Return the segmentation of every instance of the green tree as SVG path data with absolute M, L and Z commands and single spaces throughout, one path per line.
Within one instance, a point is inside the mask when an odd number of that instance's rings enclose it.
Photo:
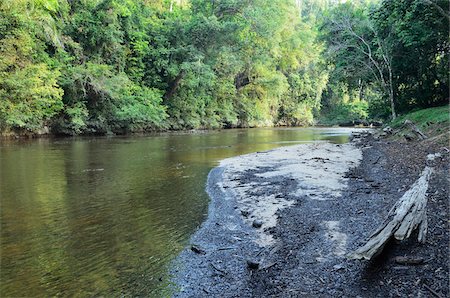
M 52 66 L 53 60 L 45 51 L 47 46 L 58 46 L 58 37 L 56 33 L 55 24 L 52 14 L 56 11 L 58 2 L 52 1 L 28 1 L 24 0 L 16 1 L 5 0 L 0 3 L 0 125 L 3 130 L 18 129 L 34 132 L 40 129 L 63 108 L 62 98 L 63 92 L 57 82 L 60 72 Z

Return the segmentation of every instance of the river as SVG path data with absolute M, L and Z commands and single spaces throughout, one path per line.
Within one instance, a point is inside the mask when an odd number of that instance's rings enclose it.
M 170 263 L 188 242 L 191 235 L 207 216 L 208 197 L 205 188 L 207 174 L 221 159 L 242 154 L 311 141 L 347 142 L 351 130 L 338 128 L 264 128 L 260 129 L 240 129 L 187 133 L 167 133 L 148 136 L 128 137 L 42 139 L 27 141 L 0 141 L 0 202 L 1 228 L 0 293 L 2 297 L 85 296 L 168 296 L 168 269 Z

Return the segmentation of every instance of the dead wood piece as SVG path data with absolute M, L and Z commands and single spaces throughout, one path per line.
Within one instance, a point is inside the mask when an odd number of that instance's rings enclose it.
M 323 163 L 327 163 L 325 162 L 331 160 L 328 158 L 317 157 L 313 157 L 312 159 L 311 157 L 311 160 L 315 160 L 316 162 L 321 161 Z
M 428 188 L 428 182 L 432 173 L 432 168 L 426 166 L 420 177 L 404 195 L 396 203 L 389 212 L 387 218 L 383 223 L 369 238 L 365 245 L 364 245 L 348 255 L 349 259 L 364 259 L 369 260 L 376 256 L 381 252 L 385 245 L 392 236 L 398 240 L 403 240 L 410 237 L 411 234 L 417 227 L 419 231 L 418 236 L 418 242 L 424 243 L 427 230 L 426 204 L 427 204 L 426 192 Z
M 210 263 L 211 267 L 217 271 L 225 275 L 227 275 L 227 272 L 226 271 L 219 268 L 214 265 L 215 264 Z
M 372 164 L 374 165 L 378 163 L 378 162 L 381 158 L 381 156 L 379 156 Z
M 413 141 L 415 139 L 413 135 L 409 133 L 407 133 L 402 136 L 406 139 L 405 140 L 409 141 Z
M 206 251 L 200 247 L 196 245 L 192 245 L 191 248 L 192 251 L 198 254 L 206 254 Z
M 236 249 L 236 247 L 221 247 L 216 250 L 218 251 L 229 250 Z
M 442 296 L 434 290 L 427 285 L 428 284 L 424 284 L 422 285 L 436 297 L 441 298 L 442 298 Z
M 266 270 L 272 267 L 278 263 L 275 261 L 270 263 L 269 263 L 262 267 L 261 270 Z
M 424 263 L 424 259 L 420 257 L 410 257 L 398 256 L 394 259 L 397 264 L 406 265 L 419 265 Z
M 405 126 L 409 128 L 413 132 L 417 135 L 418 135 L 420 139 L 427 139 L 427 136 L 419 130 L 417 126 L 411 121 L 409 120 L 405 120 L 404 125 Z

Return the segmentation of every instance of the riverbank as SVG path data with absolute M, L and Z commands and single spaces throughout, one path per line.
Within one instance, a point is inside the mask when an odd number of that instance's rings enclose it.
M 448 214 L 448 151 L 442 148 L 442 142 L 424 141 L 407 143 L 368 136 L 343 145 L 320 143 L 287 147 L 226 159 L 210 173 L 207 186 L 211 199 L 209 218 L 192 238 L 193 249 L 187 248 L 180 256 L 173 271 L 178 297 L 278 297 L 309 296 L 378 297 L 417 296 L 428 297 L 437 294 L 443 297 L 448 296 Z M 391 207 L 419 176 L 425 164 L 426 154 L 440 152 L 442 156 L 430 181 L 428 210 L 429 222 L 428 239 L 426 245 L 419 245 L 414 238 L 400 243 L 390 243 L 376 260 L 368 262 L 346 260 L 345 255 L 359 246 L 382 221 Z M 396 264 L 395 256 L 410 256 L 424 259 L 423 263 L 417 266 Z
M 25 132 L 11 132 L 11 131 L 0 133 L 0 141 L 20 140 L 43 139 L 49 139 L 92 138 L 115 137 L 132 137 L 161 135 L 180 134 L 202 134 L 211 132 L 232 130 L 253 129 L 291 129 L 302 128 L 306 129 L 313 128 L 325 128 L 340 129 L 364 128 L 365 126 L 352 125 L 346 126 L 327 126 L 323 125 L 298 127 L 293 126 L 261 125 L 262 126 L 244 127 L 246 126 L 238 127 L 208 128 L 188 129 L 164 129 L 139 132 L 128 132 L 116 133 L 112 132 L 108 133 L 102 133 L 68 134 L 51 133 L 47 128 L 43 133 L 36 133 L 24 131 Z M 365 127 L 369 129 L 369 126 Z

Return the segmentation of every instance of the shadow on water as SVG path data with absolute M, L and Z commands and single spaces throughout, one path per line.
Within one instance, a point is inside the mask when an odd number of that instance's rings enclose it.
M 197 134 L 162 134 L 153 136 L 135 137 L 56 139 L 43 139 L 26 142 L 0 142 L 1 262 L 1 296 L 90 296 L 120 294 L 131 295 L 162 296 L 167 290 L 167 266 L 186 244 L 190 236 L 206 217 L 208 199 L 204 189 L 208 173 L 222 158 L 299 143 L 315 141 L 347 142 L 350 129 L 301 128 L 273 129 L 269 128 L 215 131 Z

